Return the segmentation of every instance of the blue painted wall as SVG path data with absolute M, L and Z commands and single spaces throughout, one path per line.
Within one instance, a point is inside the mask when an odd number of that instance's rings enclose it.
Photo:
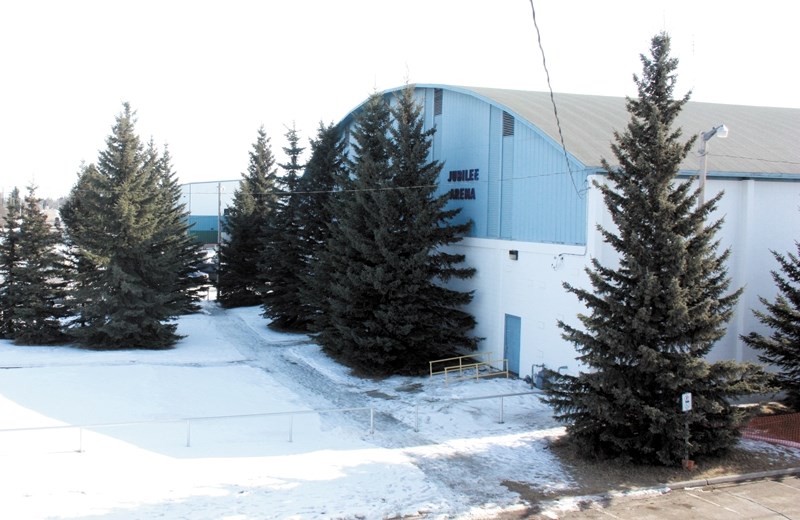
M 422 88 L 418 98 L 425 101 L 426 124 L 435 123 L 437 128 L 433 149 L 433 158 L 443 162 L 439 193 L 453 191 L 459 198 L 450 202 L 451 207 L 462 208 L 457 222 L 473 220 L 472 236 L 483 238 L 496 238 L 525 241 L 582 245 L 586 243 L 587 213 L 585 191 L 587 175 L 584 165 L 571 160 L 572 176 L 568 171 L 563 151 L 559 145 L 528 122 L 514 117 L 514 135 L 503 137 L 503 107 L 496 106 L 479 97 L 443 88 L 442 115 L 434 117 L 427 116 L 433 111 L 433 88 Z
M 506 107 L 464 89 L 449 87 L 426 86 L 416 88 L 415 95 L 424 108 L 423 117 L 426 129 L 436 127 L 431 149 L 431 159 L 440 160 L 444 165 L 439 180 L 438 194 L 450 192 L 455 196 L 449 203 L 450 208 L 461 208 L 461 213 L 454 219 L 455 223 L 472 221 L 473 227 L 469 236 L 533 242 L 585 245 L 587 238 L 587 202 L 585 194 L 589 169 L 571 157 L 568 169 L 561 144 L 539 130 L 534 124 L 518 117 Z M 504 136 L 504 112 L 514 119 L 514 134 Z M 346 133 L 360 107 L 344 117 L 340 125 Z M 442 114 L 434 114 L 436 90 L 442 90 Z M 387 100 L 391 103 L 401 89 L 384 92 Z

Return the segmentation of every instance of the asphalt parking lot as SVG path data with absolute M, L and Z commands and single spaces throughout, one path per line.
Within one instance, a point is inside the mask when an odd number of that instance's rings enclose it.
M 655 520 L 674 519 L 687 520 L 770 519 L 791 519 L 800 520 L 800 473 L 753 480 L 735 479 L 696 486 L 691 485 L 660 494 L 646 494 L 637 496 L 613 497 L 590 505 L 582 511 L 558 514 L 558 519 L 651 519 Z

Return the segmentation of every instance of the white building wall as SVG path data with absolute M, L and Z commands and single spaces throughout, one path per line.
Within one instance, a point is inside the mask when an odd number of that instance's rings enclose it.
M 504 358 L 504 330 L 506 314 L 521 317 L 520 376 L 529 374 L 533 364 L 545 364 L 550 367 L 567 366 L 574 371 L 577 367 L 575 350 L 561 339 L 561 330 L 555 325 L 559 319 L 574 324 L 577 306 L 575 297 L 562 288 L 563 281 L 581 286 L 589 282 L 583 270 L 585 263 L 585 247 L 528 243 L 499 240 L 470 238 L 465 240 L 456 248 L 467 255 L 467 263 L 477 269 L 477 275 L 469 281 L 461 283 L 460 289 L 467 290 L 471 288 L 475 291 L 471 310 L 478 322 L 474 335 L 484 338 L 478 350 L 493 352 L 492 359 Z M 518 250 L 518 260 L 511 260 L 509 250 Z
M 770 333 L 753 315 L 752 309 L 764 310 L 758 296 L 773 300 L 778 291 L 769 272 L 780 269 L 770 250 L 784 254 L 797 252 L 795 241 L 800 239 L 800 182 L 744 179 L 740 180 L 712 180 L 708 186 L 708 196 L 713 196 L 721 190 L 725 192 L 712 219 L 725 219 L 720 237 L 720 249 L 731 248 L 729 274 L 732 279 L 731 287 L 744 289 L 726 336 L 709 355 L 710 360 L 729 359 L 756 361 L 756 353 L 744 345 L 739 336 L 753 331 Z
M 573 346 L 561 338 L 560 320 L 578 328 L 582 326 L 576 315 L 586 310 L 575 296 L 564 289 L 562 283 L 591 288 L 585 270 L 596 257 L 604 266 L 616 266 L 618 254 L 603 241 L 595 225 L 615 229 L 598 189 L 593 187 L 586 193 L 589 219 L 587 247 L 475 238 L 464 239 L 455 249 L 466 255 L 466 263 L 478 270 L 471 280 L 458 282 L 458 289 L 475 291 L 470 310 L 478 321 L 474 335 L 484 338 L 479 349 L 492 352 L 495 359 L 504 356 L 504 316 L 509 314 L 521 317 L 520 376 L 530 375 L 532 365 L 543 364 L 554 369 L 566 365 L 568 373 L 576 373 L 580 368 Z M 730 246 L 732 252 L 728 265 L 728 274 L 732 278 L 731 289 L 744 286 L 744 292 L 729 324 L 729 332 L 710 353 L 709 360 L 733 359 L 740 361 L 755 361 L 757 355 L 744 345 L 739 336 L 753 330 L 765 332 L 752 313 L 752 308 L 760 308 L 759 295 L 772 300 L 777 292 L 769 272 L 778 267 L 769 249 L 784 253 L 796 251 L 795 240 L 800 238 L 800 183 L 774 180 L 729 180 L 709 179 L 706 196 L 711 197 L 723 189 L 725 194 L 712 218 L 725 217 L 725 222 L 718 236 L 721 251 Z M 518 250 L 518 261 L 509 259 L 509 250 Z

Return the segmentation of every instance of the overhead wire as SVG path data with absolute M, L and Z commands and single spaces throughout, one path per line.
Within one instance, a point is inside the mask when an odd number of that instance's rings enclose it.
M 551 102 L 553 106 L 554 114 L 561 144 L 570 178 L 577 195 L 580 197 L 586 190 L 579 190 L 574 178 L 567 150 L 564 139 L 556 102 L 551 83 L 549 71 L 547 66 L 545 54 L 541 38 L 541 33 L 537 21 L 533 0 L 530 0 L 530 4 L 532 13 L 532 17 L 537 36 L 538 45 L 541 53 L 543 66 L 546 76 L 547 85 L 549 90 Z
M 419 185 L 400 187 L 360 188 L 356 189 L 345 189 L 302 191 L 284 192 L 286 191 L 266 191 L 261 193 L 247 192 L 238 192 L 241 193 L 248 193 L 252 195 L 276 195 L 280 196 L 289 195 L 302 195 L 325 194 L 348 193 L 361 192 L 403 190 L 434 188 L 444 186 L 441 184 L 430 184 L 428 185 Z M 557 171 L 520 176 L 509 179 L 494 181 L 498 183 L 533 179 L 560 176 L 575 170 L 562 170 Z M 218 195 L 218 190 L 211 191 L 192 191 L 186 195 Z M 597 168 L 584 168 L 579 171 L 592 172 L 597 171 Z M 478 184 L 488 184 L 492 181 L 482 180 Z M 237 181 L 223 181 L 226 182 L 239 182 Z
M 713 157 L 725 157 L 730 158 L 752 160 L 762 162 L 772 163 L 791 164 L 795 165 L 800 164 L 800 161 L 794 161 L 775 159 L 767 159 L 755 157 L 749 157 L 736 155 L 724 154 L 712 153 L 708 153 L 708 156 Z

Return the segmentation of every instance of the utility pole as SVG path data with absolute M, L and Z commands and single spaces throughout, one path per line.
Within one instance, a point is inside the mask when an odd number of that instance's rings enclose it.
M 221 195 L 222 187 L 221 182 L 218 182 L 218 200 L 217 231 L 218 229 L 217 238 L 217 249 L 219 249 L 221 242 Z
M 221 200 L 222 186 L 221 182 L 218 182 L 218 198 L 217 233 L 216 258 L 216 270 L 215 274 L 216 276 L 217 298 L 219 300 L 219 281 L 221 241 L 221 225 L 222 207 Z

